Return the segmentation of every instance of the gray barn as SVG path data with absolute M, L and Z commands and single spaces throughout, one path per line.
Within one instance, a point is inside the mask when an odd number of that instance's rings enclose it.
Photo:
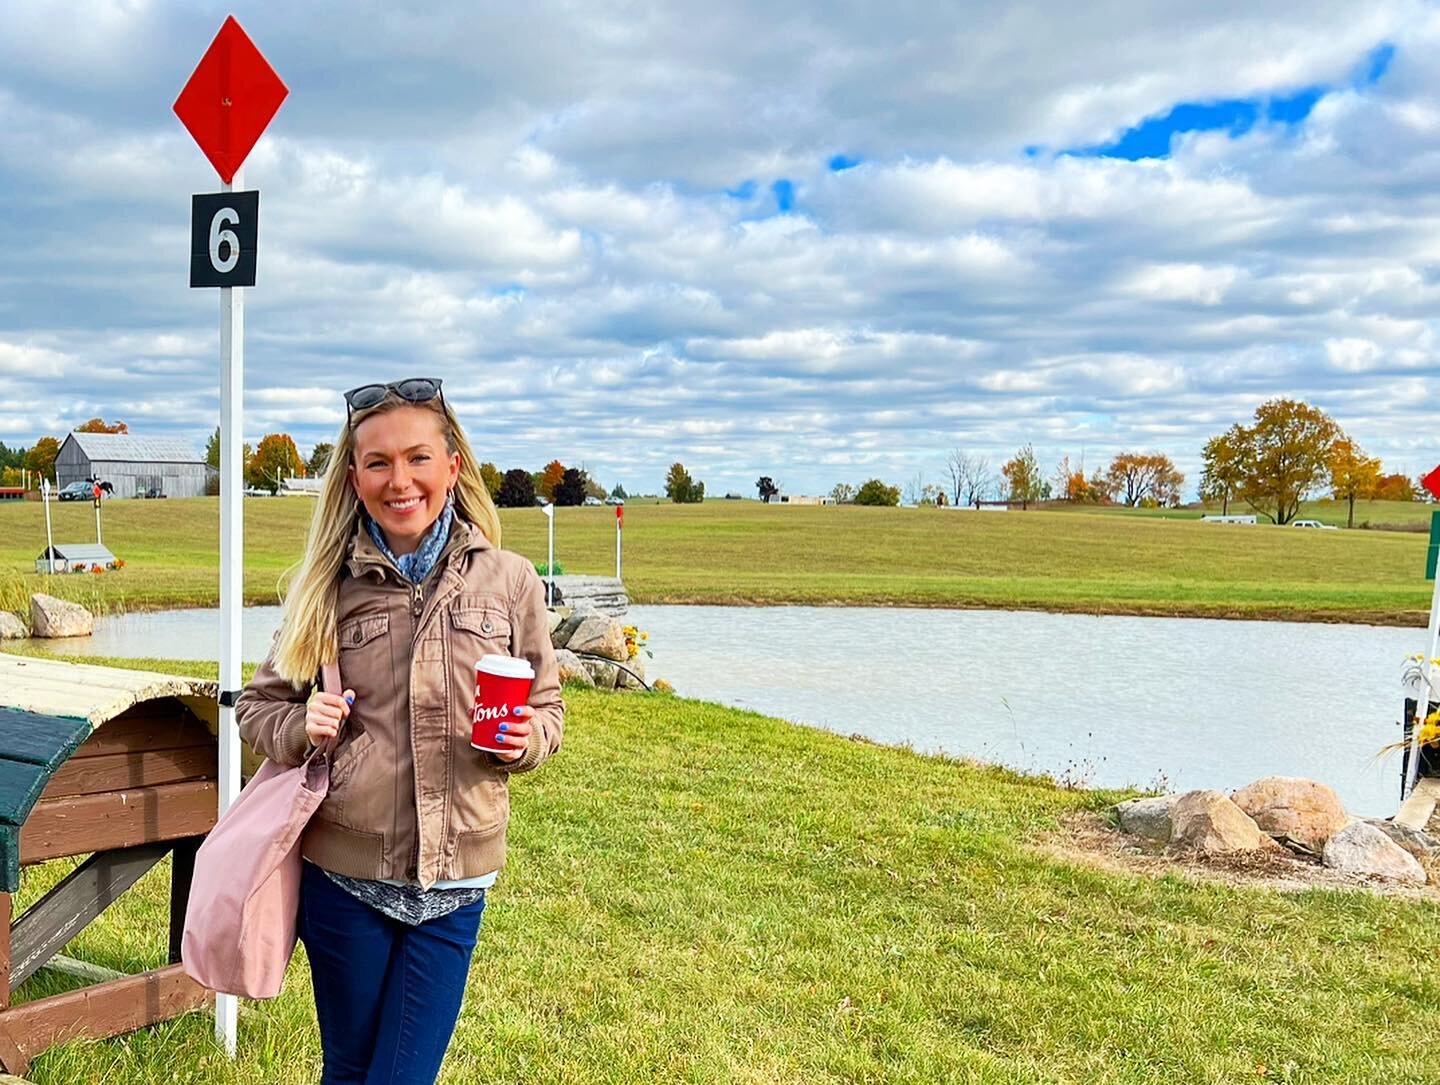
M 114 497 L 128 498 L 141 496 L 154 489 L 171 498 L 201 496 L 205 494 L 207 467 L 203 458 L 183 440 L 171 438 L 142 438 L 127 434 L 114 434 L 71 432 L 60 447 L 56 462 L 57 487 L 63 487 L 73 481 L 95 479 L 112 484 Z

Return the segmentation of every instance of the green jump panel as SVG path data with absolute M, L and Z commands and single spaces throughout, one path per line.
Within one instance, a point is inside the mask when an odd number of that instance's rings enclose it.
M 54 773 L 93 732 L 87 719 L 42 715 L 15 709 L 0 708 L 0 890 L 13 893 L 19 889 L 19 830 Z

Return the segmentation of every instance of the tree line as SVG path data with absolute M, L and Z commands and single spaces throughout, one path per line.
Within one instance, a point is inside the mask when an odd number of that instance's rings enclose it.
M 1422 487 L 1401 472 L 1386 473 L 1379 458 L 1370 455 L 1324 411 L 1300 400 L 1277 398 L 1259 405 L 1249 423 L 1236 423 L 1204 443 L 1199 494 L 1203 501 L 1218 502 L 1227 516 L 1233 501 L 1241 501 L 1251 510 L 1282 526 L 1294 520 L 1304 500 L 1320 490 L 1348 503 L 1348 523 L 1353 528 L 1355 501 L 1368 499 L 1410 501 L 1426 497 Z M 1064 454 L 1048 475 L 1029 442 L 995 468 L 988 456 L 956 448 L 946 457 L 944 484 L 928 484 L 917 474 L 902 489 L 874 478 L 859 486 L 838 482 L 829 495 L 838 503 L 898 505 L 902 499 L 908 504 L 977 506 L 989 500 L 1022 506 L 1054 500 L 1078 504 L 1172 507 L 1182 504 L 1185 477 L 1167 454 L 1151 451 L 1124 450 L 1090 472 Z M 777 490 L 766 475 L 757 483 L 764 501 Z

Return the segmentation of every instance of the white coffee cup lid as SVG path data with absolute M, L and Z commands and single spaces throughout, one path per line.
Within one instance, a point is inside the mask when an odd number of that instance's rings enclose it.
M 534 679 L 535 673 L 529 662 L 525 659 L 496 654 L 489 654 L 477 661 L 475 665 L 477 670 L 503 677 Z

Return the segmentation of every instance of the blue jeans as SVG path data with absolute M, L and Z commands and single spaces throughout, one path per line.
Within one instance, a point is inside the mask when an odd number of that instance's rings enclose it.
M 395 921 L 348 894 L 308 861 L 304 866 L 297 927 L 310 961 L 324 1063 L 321 1085 L 433 1085 L 457 1021 L 485 900 L 414 927 Z

